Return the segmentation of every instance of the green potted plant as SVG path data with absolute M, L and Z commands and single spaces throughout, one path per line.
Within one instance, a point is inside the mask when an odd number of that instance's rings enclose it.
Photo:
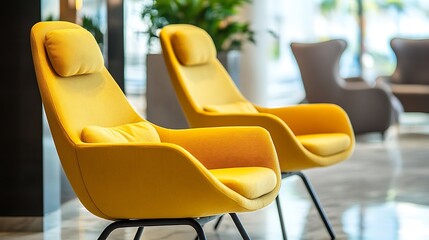
M 212 37 L 218 51 L 240 50 L 243 43 L 248 42 L 255 43 L 254 36 L 254 32 L 250 27 L 249 21 L 238 21 L 237 15 L 240 8 L 246 4 L 250 3 L 250 0 L 154 0 L 144 5 L 141 15 L 142 19 L 148 24 L 148 28 L 146 32 L 149 34 L 148 39 L 149 46 L 151 46 L 154 39 L 158 38 L 158 33 L 160 29 L 166 25 L 171 24 L 183 23 L 192 24 L 200 27 L 207 31 L 210 36 Z

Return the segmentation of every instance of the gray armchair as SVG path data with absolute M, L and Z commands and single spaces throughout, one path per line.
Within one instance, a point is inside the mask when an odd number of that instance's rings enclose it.
M 393 94 L 397 97 L 402 104 L 405 112 L 420 112 L 429 113 L 429 39 L 417 39 L 393 38 L 390 42 L 391 47 L 396 57 L 396 68 L 391 76 L 381 76 L 376 79 L 378 84 L 383 84 L 388 87 Z
M 370 84 L 363 79 L 358 77 L 348 78 L 341 78 L 339 71 L 339 62 L 342 54 L 347 46 L 347 42 L 342 39 L 334 39 L 326 41 L 311 43 L 305 43 L 291 42 L 291 49 L 296 60 L 300 71 L 306 94 L 306 100 L 310 103 L 333 103 L 342 107 L 348 114 L 354 129 L 355 134 L 359 134 L 373 132 L 379 132 L 384 136 L 385 131 L 393 124 L 397 123 L 399 114 L 402 110 L 401 104 L 387 89 L 380 86 Z

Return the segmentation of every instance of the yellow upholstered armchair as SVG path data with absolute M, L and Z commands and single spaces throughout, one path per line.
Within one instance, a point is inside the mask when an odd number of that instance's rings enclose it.
M 303 181 L 331 237 L 335 239 L 335 234 L 311 185 L 302 170 L 333 165 L 349 158 L 354 150 L 355 142 L 354 132 L 349 119 L 344 110 L 335 104 L 305 104 L 287 107 L 269 108 L 258 106 L 250 102 L 242 95 L 225 69 L 216 58 L 216 50 L 211 38 L 203 29 L 192 25 L 180 24 L 172 24 L 164 27 L 160 33 L 160 38 L 164 59 L 170 75 L 173 86 L 190 127 L 227 126 L 261 126 L 269 131 L 274 142 L 280 163 L 283 178 L 297 174 Z M 283 236 L 286 240 L 286 234 L 278 197 L 276 199 Z
M 38 22 L 31 28 L 31 46 L 34 65 L 41 97 L 57 151 L 67 178 L 81 203 L 93 214 L 101 218 L 114 221 L 100 234 L 99 239 L 106 239 L 114 229 L 126 227 L 137 227 L 136 239 L 140 239 L 144 226 L 169 225 L 191 225 L 196 231 L 199 239 L 206 239 L 202 224 L 225 214 L 230 214 L 244 240 L 249 238 L 236 213 L 254 211 L 262 208 L 273 202 L 279 191 L 281 179 L 277 155 L 268 131 L 259 127 L 229 127 L 186 129 L 177 130 L 162 128 L 147 121 L 136 112 L 105 67 L 100 49 L 90 32 L 75 24 L 61 21 Z

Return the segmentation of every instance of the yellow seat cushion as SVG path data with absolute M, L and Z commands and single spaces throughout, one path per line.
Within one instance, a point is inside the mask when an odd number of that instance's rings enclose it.
M 232 190 L 249 199 L 255 199 L 259 197 L 272 191 L 275 187 L 277 183 L 276 175 L 274 171 L 268 168 L 262 167 L 236 167 L 238 168 L 233 168 L 215 169 L 209 170 L 216 178 Z
M 351 143 L 351 139 L 347 134 L 341 133 L 331 133 L 327 134 L 317 134 L 301 135 L 296 137 L 302 145 L 308 150 L 313 153 L 320 156 L 328 156 L 336 154 L 345 151 L 349 147 Z
M 239 102 L 224 104 L 208 105 L 203 107 L 204 110 L 210 112 L 232 113 L 258 113 L 257 109 L 250 103 L 248 102 L 243 101 L 239 101 Z
M 114 127 L 110 127 L 90 126 L 86 127 L 82 130 L 81 137 L 83 142 L 94 143 L 115 143 L 138 142 L 161 142 L 158 134 L 156 130 L 153 126 L 146 122 L 138 122 Z
M 57 74 L 63 77 L 68 77 L 76 75 L 100 72 L 104 67 L 104 61 L 101 50 L 92 34 L 87 29 L 60 29 L 47 32 L 45 39 L 45 47 L 47 51 L 47 54 L 54 69 Z

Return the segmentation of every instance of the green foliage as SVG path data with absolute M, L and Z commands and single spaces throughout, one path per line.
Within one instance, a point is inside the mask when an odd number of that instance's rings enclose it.
M 161 28 L 169 24 L 185 23 L 195 25 L 207 31 L 210 36 L 212 37 L 218 51 L 224 50 L 241 49 L 243 43 L 247 41 L 255 43 L 254 32 L 250 27 L 248 22 L 239 22 L 234 18 L 238 12 L 238 8 L 251 1 L 249 0 L 155 0 L 151 3 L 145 5 L 141 15 L 143 19 L 148 21 L 149 27 L 147 32 L 149 35 L 149 47 L 153 39 L 158 38 L 158 33 Z
M 49 15 L 48 15 L 44 21 L 53 21 L 58 20 L 51 14 Z
M 401 0 L 378 0 L 377 2 L 379 6 L 383 9 L 393 8 L 394 9 L 398 12 L 404 12 L 405 8 L 405 5 L 403 1 Z
M 365 9 L 367 9 L 371 7 L 372 6 L 378 8 L 382 10 L 390 9 L 390 8 L 394 9 L 398 12 L 403 12 L 405 11 L 406 5 L 412 5 L 412 4 L 411 0 L 410 2 L 406 4 L 404 0 L 349 0 L 345 1 L 337 0 L 321 0 L 319 4 L 319 7 L 322 13 L 326 15 L 333 11 L 338 10 L 337 8 L 343 3 L 348 1 L 350 4 L 350 6 L 356 5 L 363 4 Z
M 319 6 L 322 13 L 325 14 L 326 14 L 332 11 L 337 7 L 337 1 L 335 0 L 322 0 Z
M 99 25 L 94 22 L 92 18 L 87 16 L 83 16 L 82 21 L 82 26 L 90 32 L 92 33 L 98 44 L 103 45 L 104 39 L 104 37 L 102 31 L 101 32 Z

